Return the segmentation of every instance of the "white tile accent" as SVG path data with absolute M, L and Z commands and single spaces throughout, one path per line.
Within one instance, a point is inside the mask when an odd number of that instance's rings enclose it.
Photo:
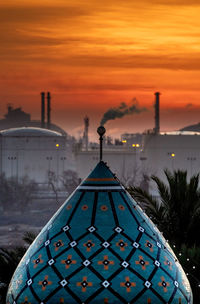
M 139 248 L 139 244 L 136 242 L 135 241 L 132 245 L 133 247 L 138 248 Z
M 102 243 L 102 246 L 106 248 L 107 248 L 111 245 L 109 243 L 105 241 L 106 242 Z
M 106 289 L 110 284 L 106 279 L 102 284 Z
M 129 265 L 129 263 L 125 261 L 124 261 L 120 264 L 125 268 L 127 268 Z
M 61 285 L 64 287 L 64 286 L 68 284 L 68 283 L 65 279 L 61 281 L 60 284 Z
M 77 243 L 76 241 L 72 241 L 69 245 L 73 248 L 74 247 L 78 244 Z
M 143 227 L 139 226 L 138 229 L 140 232 L 144 233 L 144 231 L 145 231 Z
M 151 284 L 149 281 L 146 281 L 144 285 L 148 288 L 150 288 Z
M 176 281 L 174 281 L 174 285 L 178 288 L 179 287 L 179 283 Z
M 55 263 L 54 259 L 50 259 L 48 262 L 48 263 L 50 266 Z
M 83 263 L 83 265 L 87 267 L 87 266 L 91 264 L 92 263 L 88 260 L 85 260 Z
M 65 231 L 65 232 L 69 230 L 71 228 L 67 225 L 63 227 L 63 231 Z
M 30 286 L 32 283 L 33 282 L 32 279 L 30 279 L 27 281 L 27 285 Z
M 162 248 L 161 244 L 158 242 L 157 243 L 157 247 Z
M 93 232 L 97 229 L 93 226 L 92 226 L 88 228 L 89 233 L 90 232 Z
M 122 228 L 118 227 L 117 226 L 114 230 L 118 233 L 120 233 L 122 230 Z
M 156 260 L 155 260 L 154 264 L 158 267 L 160 267 L 160 262 Z
M 50 244 L 50 240 L 48 240 L 45 242 L 45 246 L 48 246 Z

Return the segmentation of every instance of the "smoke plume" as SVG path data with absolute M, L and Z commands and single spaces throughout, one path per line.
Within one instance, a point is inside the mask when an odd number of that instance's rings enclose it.
M 100 125 L 102 125 L 102 126 L 109 120 L 113 120 L 117 118 L 121 118 L 126 115 L 137 114 L 148 110 L 145 107 L 141 108 L 138 105 L 136 98 L 134 98 L 131 105 L 128 105 L 124 102 L 123 102 L 118 106 L 120 107 L 112 108 L 108 109 L 104 114 L 101 120 Z

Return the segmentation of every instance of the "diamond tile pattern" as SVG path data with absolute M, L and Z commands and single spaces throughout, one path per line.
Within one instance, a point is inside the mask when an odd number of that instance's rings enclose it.
M 22 304 L 26 303 L 37 304 L 72 304 L 76 303 L 85 304 L 105 303 L 112 304 L 124 303 L 149 304 L 159 304 L 163 303 L 174 304 L 192 304 L 192 293 L 187 279 L 181 267 L 173 253 L 158 230 L 123 188 L 104 162 L 100 162 L 89 176 L 68 200 L 64 204 L 44 228 L 35 241 L 30 247 L 20 263 L 12 279 L 7 297 L 7 304 Z

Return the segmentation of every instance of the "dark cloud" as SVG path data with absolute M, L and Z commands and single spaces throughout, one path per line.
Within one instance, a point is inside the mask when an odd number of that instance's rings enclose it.
M 21 6 L 5 7 L 1 7 L 0 12 L 0 24 L 8 24 L 8 26 L 12 26 L 12 24 L 22 24 L 24 23 L 34 25 L 34 23 L 42 25 L 43 24 L 47 24 L 45 23 L 50 20 L 53 28 L 58 20 L 59 19 L 61 23 L 63 20 L 67 21 L 67 19 L 73 20 L 72 19 L 90 14 L 90 9 L 82 7 L 77 6 L 66 6 L 68 5 L 62 6 L 44 6 L 40 5 L 36 6 Z
M 186 104 L 185 108 L 188 109 L 194 108 L 192 107 L 195 106 L 191 103 L 187 103 L 189 104 Z
M 148 0 L 148 4 L 150 2 L 154 4 L 159 4 L 169 6 L 193 6 L 195 5 L 200 6 L 200 4 L 199 0 L 150 0 L 149 2 Z
M 172 56 L 170 55 L 150 55 L 146 54 L 136 55 L 130 55 L 108 56 L 104 55 L 100 56 L 72 56 L 69 61 L 62 61 L 64 65 L 64 63 L 74 66 L 78 65 L 81 66 L 90 66 L 114 68 L 134 69 L 138 69 L 142 68 L 147 69 L 155 69 L 178 70 L 200 70 L 200 54 L 188 54 L 188 53 L 181 57 L 181 55 L 177 53 Z
M 187 53 L 183 55 L 178 53 L 171 55 L 152 55 L 148 54 L 132 55 L 128 54 L 120 55 L 99 55 L 85 54 L 75 55 L 67 54 L 64 56 L 59 56 L 55 50 L 47 47 L 53 45 L 59 45 L 59 40 L 52 38 L 43 38 L 36 39 L 28 39 L 27 44 L 36 46 L 32 48 L 21 47 L 26 45 L 26 41 L 22 39 L 22 44 L 10 49 L 8 53 L 7 47 L 0 46 L 0 53 L 1 59 L 8 60 L 14 60 L 26 62 L 30 61 L 47 64 L 50 63 L 56 65 L 56 64 L 64 66 L 75 67 L 85 67 L 102 68 L 124 69 L 128 70 L 133 69 L 159 69 L 172 70 L 195 71 L 200 71 L 200 54 Z M 69 42 L 67 44 L 74 44 L 76 40 Z M 42 50 L 42 47 L 46 47 L 46 49 Z M 65 45 L 63 41 L 63 46 Z
M 152 5 L 152 4 L 156 6 L 156 5 L 175 6 L 198 6 L 200 5 L 199 0 L 142 0 L 138 1 L 128 0 L 124 1 L 118 0 L 110 0 L 109 3 L 110 4 L 115 4 L 115 6 L 126 7 L 130 7 L 128 8 L 134 7 L 138 7 L 143 6 L 145 10 L 145 5 L 148 6 Z M 105 4 L 105 2 L 103 1 L 101 2 Z
M 69 28 L 78 22 L 77 18 L 80 23 L 80 18 L 91 14 L 90 8 L 83 6 L 81 7 L 77 5 L 53 6 L 46 6 L 39 5 L 35 6 L 24 6 L 0 7 L 0 18 L 1 36 L 0 53 L 3 59 L 12 60 L 12 61 L 35 57 L 41 58 L 42 56 L 46 56 L 46 52 L 42 52 L 40 48 L 45 47 L 57 46 L 59 45 L 66 44 L 64 45 L 75 43 L 75 41 L 72 36 L 67 39 L 59 38 L 56 36 L 55 29 L 59 28 L 62 23 L 66 29 L 66 37 L 69 30 Z M 47 54 L 52 56 L 51 52 Z M 63 35 L 65 35 L 64 31 Z
M 60 79 L 61 80 L 51 80 L 49 83 L 52 87 L 58 90 L 63 92 L 70 91 L 78 90 L 91 91 L 131 91 L 135 89 L 146 90 L 152 90 L 156 89 L 152 86 L 148 86 L 144 84 L 118 84 L 114 83 L 104 84 L 94 84 L 92 83 L 88 85 L 89 84 L 80 84 L 79 80 L 75 83 L 76 82 L 64 82 Z
M 11 35 L 9 35 L 3 34 L 1 38 L 4 43 L 5 47 L 5 48 L 14 46 L 12 47 L 19 48 L 24 47 L 28 48 L 30 46 L 49 46 L 58 45 L 62 44 L 62 40 L 55 37 L 50 37 L 39 35 L 31 35 L 31 33 L 16 31 L 14 34 L 13 31 L 10 31 L 10 33 L 8 32 L 6 33 Z M 70 43 L 72 42 L 67 42 Z

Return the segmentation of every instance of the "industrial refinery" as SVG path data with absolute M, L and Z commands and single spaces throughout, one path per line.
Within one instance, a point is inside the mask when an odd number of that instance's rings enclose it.
M 13 177 L 17 179 L 26 176 L 35 181 L 40 185 L 44 185 L 48 183 L 49 175 L 53 174 L 58 184 L 64 172 L 71 170 L 75 171 L 80 179 L 85 178 L 90 172 L 99 159 L 98 144 L 90 142 L 88 135 L 90 125 L 88 116 L 84 117 L 84 128 L 81 140 L 76 140 L 62 129 L 51 122 L 51 97 L 50 92 L 41 92 L 41 120 L 35 121 L 31 120 L 30 115 L 22 111 L 21 108 L 13 109 L 9 104 L 8 112 L 0 122 L 1 131 L 0 132 L 0 173 L 9 178 Z M 164 169 L 175 170 L 187 170 L 189 177 L 198 172 L 200 160 L 199 152 L 200 150 L 200 132 L 188 131 L 186 127 L 184 131 L 164 132 L 160 131 L 160 92 L 155 92 L 155 124 L 153 128 L 142 134 L 138 133 L 127 133 L 121 135 L 121 139 L 114 142 L 109 138 L 105 138 L 104 143 L 104 159 L 125 185 L 137 185 L 149 190 L 154 194 L 154 188 L 149 182 L 149 178 L 152 174 L 164 179 Z
M 75 166 L 72 154 L 73 139 L 63 130 L 59 127 L 51 123 L 51 99 L 50 92 L 47 93 L 47 98 L 45 98 L 45 93 L 41 92 L 41 121 L 31 121 L 29 114 L 23 112 L 20 108 L 14 110 L 9 104 L 8 108 L 8 112 L 5 116 L 5 119 L 0 121 L 0 126 L 3 127 L 4 125 L 8 126 L 10 121 L 12 127 L 0 130 L 0 174 L 4 174 L 6 178 L 14 178 L 17 180 L 26 176 L 30 179 L 36 182 L 40 186 L 44 186 L 48 184 L 49 178 L 53 175 L 57 183 L 59 183 L 60 178 L 66 170 L 75 170 Z
M 142 134 L 135 133 L 131 134 L 121 134 L 121 141 L 114 144 L 107 143 L 104 147 L 104 159 L 125 185 L 137 185 L 149 190 L 156 195 L 154 188 L 149 182 L 149 178 L 151 175 L 155 175 L 163 179 L 165 179 L 164 171 L 166 168 L 172 171 L 175 170 L 187 170 L 188 174 L 188 178 L 195 174 L 199 173 L 200 157 L 199 150 L 200 152 L 200 132 L 192 131 L 188 131 L 185 127 L 185 131 L 163 132 L 160 131 L 160 92 L 155 92 L 155 127 Z M 76 164 L 78 173 L 81 178 L 84 178 L 91 170 L 98 159 L 98 148 L 90 145 L 88 149 L 83 149 L 76 152 Z M 87 130 L 85 126 L 85 134 Z

